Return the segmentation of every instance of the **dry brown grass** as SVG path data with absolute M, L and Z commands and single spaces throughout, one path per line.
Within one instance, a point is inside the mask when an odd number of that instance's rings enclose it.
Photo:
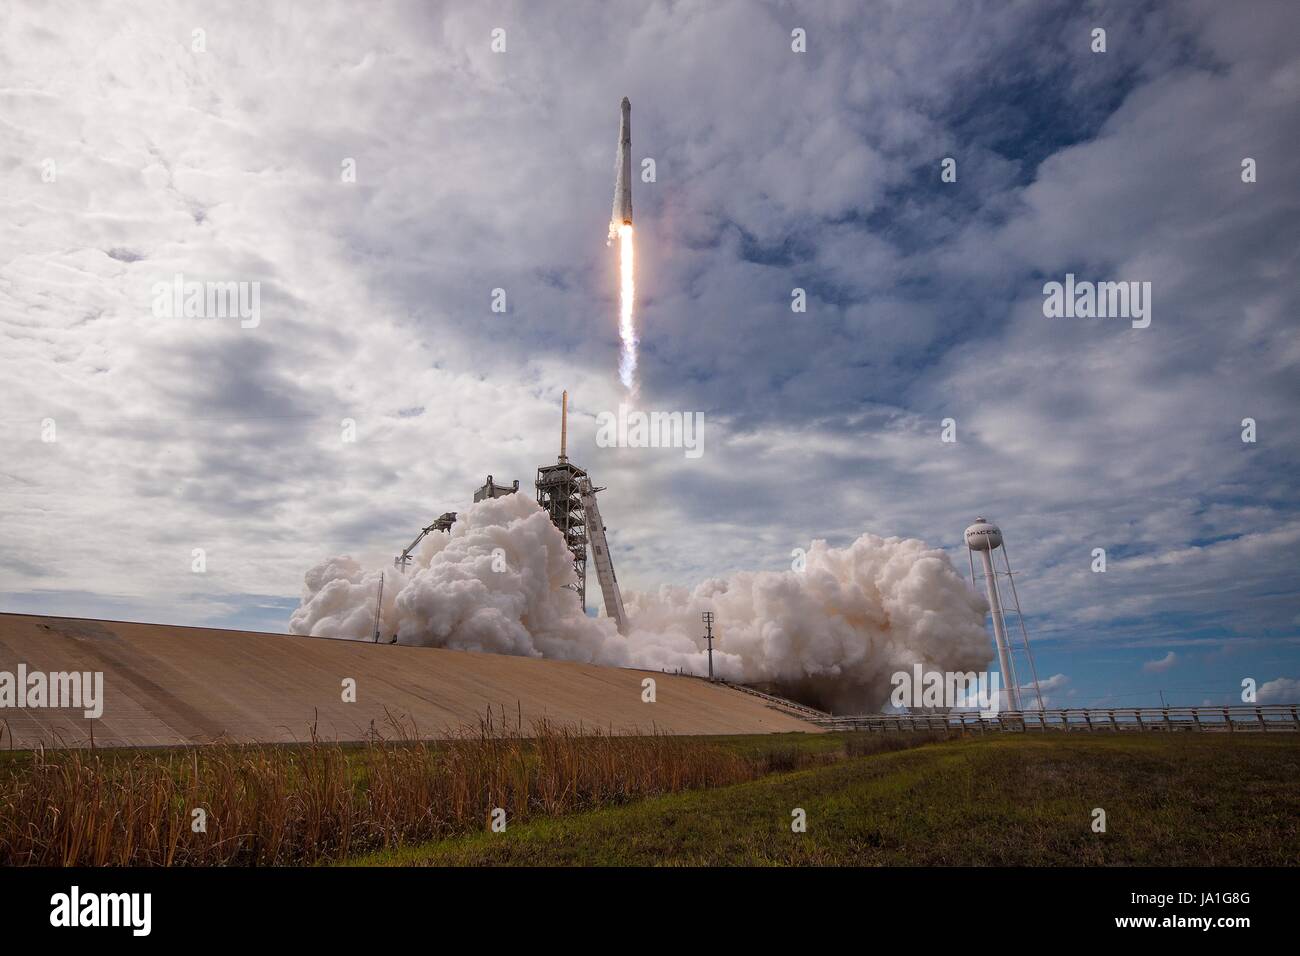
M 5 767 L 0 776 L 0 865 L 80 866 L 255 865 L 309 864 L 344 859 L 353 854 L 484 829 L 494 807 L 506 808 L 510 824 L 535 816 L 568 813 L 660 794 L 751 780 L 769 770 L 768 762 L 715 744 L 664 735 L 619 736 L 538 722 L 525 734 L 523 726 L 501 727 L 488 717 L 474 730 L 434 744 L 417 740 L 396 725 L 391 736 L 354 747 L 315 740 L 302 747 L 222 744 L 204 748 L 130 753 L 78 750 L 40 752 Z M 191 813 L 201 807 L 206 813 L 206 832 L 194 832 Z

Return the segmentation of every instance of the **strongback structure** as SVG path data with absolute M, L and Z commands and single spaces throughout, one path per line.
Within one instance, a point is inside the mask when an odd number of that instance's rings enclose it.
M 604 489 L 594 486 L 585 470 L 570 462 L 567 455 L 567 390 L 562 397 L 562 420 L 560 454 L 556 464 L 539 467 L 536 482 L 537 501 L 563 536 L 573 558 L 573 566 L 577 580 L 574 587 L 585 614 L 588 550 L 590 544 L 607 616 L 614 620 L 620 633 L 625 631 L 626 617 L 609 550 L 604 526 L 596 499 L 596 493 Z
M 595 566 L 607 615 L 615 621 L 619 633 L 625 633 L 626 614 L 614 570 L 605 531 L 596 498 L 596 493 L 605 489 L 593 487 L 589 479 L 584 478 L 581 482 L 581 498 L 591 554 L 591 559 Z

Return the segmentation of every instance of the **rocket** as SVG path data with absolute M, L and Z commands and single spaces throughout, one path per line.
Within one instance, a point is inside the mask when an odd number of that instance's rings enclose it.
M 611 222 L 611 232 L 617 232 L 618 227 L 625 224 L 631 226 L 633 219 L 631 193 L 630 114 L 630 100 L 625 96 L 621 103 L 621 117 L 616 169 L 616 179 Z

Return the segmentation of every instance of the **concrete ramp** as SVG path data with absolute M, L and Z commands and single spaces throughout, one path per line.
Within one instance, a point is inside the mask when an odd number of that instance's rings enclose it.
M 221 739 L 243 742 L 298 742 L 309 738 L 313 722 L 320 737 L 329 740 L 364 740 L 372 730 L 388 734 L 388 715 L 414 725 L 422 737 L 441 737 L 477 723 L 488 709 L 528 722 L 539 717 L 619 733 L 657 731 L 678 734 L 741 734 L 821 731 L 816 725 L 761 699 L 696 678 L 559 661 L 237 631 L 0 613 L 0 680 L 25 666 L 27 673 L 103 672 L 103 714 L 88 720 L 79 709 L 0 705 L 0 747 L 88 746 L 92 734 L 96 746 L 157 746 L 208 743 Z M 642 702 L 642 679 L 656 680 L 656 703 Z M 355 680 L 356 702 L 343 701 L 344 680 Z

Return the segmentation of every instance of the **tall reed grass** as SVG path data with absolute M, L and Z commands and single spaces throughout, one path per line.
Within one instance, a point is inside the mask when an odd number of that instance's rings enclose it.
M 719 786 L 752 778 L 763 770 L 753 760 L 686 738 L 659 735 L 617 736 L 538 721 L 525 733 L 521 724 L 502 726 L 488 715 L 475 730 L 435 742 L 420 741 L 395 724 L 393 734 L 355 747 L 313 739 L 303 746 L 221 744 L 182 750 L 120 752 L 85 750 L 42 751 L 0 770 L 0 865 L 76 866 L 267 865 L 306 864 L 344 859 L 352 854 L 484 828 L 494 808 L 505 808 L 510 823 L 692 788 Z M 196 826 L 195 810 L 202 810 L 204 827 Z
M 541 815 L 560 815 L 667 793 L 733 784 L 774 772 L 843 759 L 845 751 L 809 753 L 784 745 L 746 754 L 711 741 L 663 735 L 616 735 L 537 720 L 529 728 L 487 715 L 476 728 L 430 743 L 394 721 L 389 734 L 355 746 L 312 739 L 302 746 L 219 744 L 198 748 L 150 751 L 58 750 L 36 752 L 28 759 L 0 764 L 0 865 L 80 866 L 300 865 L 345 860 L 349 856 L 486 828 L 495 807 L 506 809 L 508 826 Z M 204 827 L 197 827 L 195 810 L 202 810 Z M 883 741 L 869 749 L 894 749 Z

